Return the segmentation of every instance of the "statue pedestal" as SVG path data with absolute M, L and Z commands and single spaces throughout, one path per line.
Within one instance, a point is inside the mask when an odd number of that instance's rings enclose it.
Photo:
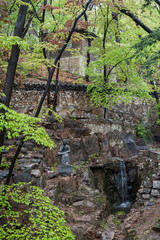
M 60 175 L 63 176 L 70 176 L 72 172 L 72 166 L 70 165 L 66 165 L 62 164 L 58 166 L 58 170 Z

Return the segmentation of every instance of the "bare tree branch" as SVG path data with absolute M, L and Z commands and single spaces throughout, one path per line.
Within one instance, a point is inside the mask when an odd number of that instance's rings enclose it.
M 121 9 L 118 7 L 119 11 L 128 16 L 139 26 L 144 29 L 144 30 L 150 34 L 151 33 L 152 33 L 154 32 L 141 21 L 132 13 L 129 11 L 131 10 Z

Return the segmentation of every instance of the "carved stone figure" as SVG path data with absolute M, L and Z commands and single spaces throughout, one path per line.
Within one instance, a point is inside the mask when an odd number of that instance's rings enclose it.
M 60 147 L 60 152 L 59 150 L 58 155 L 62 156 L 61 157 L 61 164 L 64 165 L 69 165 L 69 156 L 70 148 L 67 144 L 67 140 L 65 139 L 63 139 L 62 144 Z
M 67 146 L 67 141 L 68 140 L 64 139 L 63 138 L 62 143 L 60 147 L 60 152 L 59 150 L 58 155 L 62 158 L 60 159 L 61 163 L 58 167 L 59 169 L 59 174 L 63 176 L 70 176 L 72 172 L 72 166 L 70 165 L 69 156 L 70 148 L 68 144 Z

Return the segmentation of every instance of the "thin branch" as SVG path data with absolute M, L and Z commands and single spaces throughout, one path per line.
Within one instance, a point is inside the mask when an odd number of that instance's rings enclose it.
M 111 67 L 110 71 L 109 69 L 106 79 L 107 77 L 107 80 L 112 70 L 119 64 L 126 59 L 126 56 L 130 53 L 128 52 L 124 58 Z
M 14 6 L 16 2 L 16 0 L 14 0 L 14 1 L 10 9 L 8 14 L 10 15 Z
M 132 13 L 129 11 L 131 10 L 121 9 L 118 7 L 119 11 L 128 16 L 138 25 L 142 28 L 147 32 L 149 33 L 153 33 L 153 31 L 142 22 Z
M 28 22 L 25 27 L 23 33 L 23 38 L 25 36 L 28 31 L 28 30 L 33 19 L 33 17 L 31 17 L 28 21 Z
M 160 0 L 155 0 L 155 1 L 160 7 Z
M 31 4 L 36 17 L 39 21 L 41 23 L 42 23 L 42 19 L 39 18 L 36 10 L 31 0 L 29 0 L 30 4 Z
M 155 7 L 159 14 L 160 14 L 160 10 L 156 4 L 154 2 Z M 159 7 L 160 7 L 160 6 L 159 5 Z

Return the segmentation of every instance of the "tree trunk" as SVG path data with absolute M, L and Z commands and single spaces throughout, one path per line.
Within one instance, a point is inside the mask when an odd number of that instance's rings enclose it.
M 18 45 L 17 44 L 12 46 L 11 55 L 9 61 L 6 75 L 6 79 L 4 87 L 3 92 L 5 95 L 6 96 L 2 98 L 2 103 L 3 103 L 7 106 L 9 106 L 11 98 L 13 85 L 16 71 L 16 69 L 19 57 L 20 51 L 20 49 Z M 15 26 L 14 35 L 19 37 L 22 38 L 24 37 L 23 32 L 24 34 L 24 25 L 25 23 L 28 6 L 26 5 L 21 5 L 19 9 L 19 11 L 17 21 Z M 23 0 L 24 3 L 28 3 L 30 1 L 28 0 Z
M 58 92 L 58 88 L 59 74 L 60 66 L 60 62 L 59 60 L 58 64 L 56 76 L 55 87 L 55 91 L 52 106 L 53 104 L 53 110 L 56 111 L 57 101 Z
M 90 59 L 90 53 L 87 48 L 87 58 L 86 67 L 88 68 L 89 67 Z M 87 35 L 88 47 L 92 46 L 91 45 L 91 38 L 90 40 L 89 35 L 87 32 Z M 86 13 L 85 12 L 84 17 L 86 22 L 88 22 L 88 18 Z M 89 80 L 89 77 L 86 73 L 85 78 L 86 82 L 90 81 Z
M 9 107 L 10 102 L 12 94 L 12 90 L 14 82 L 15 74 L 20 52 L 20 49 L 18 45 L 17 44 L 12 46 L 11 55 L 9 61 L 7 70 L 5 83 L 3 91 L 3 93 L 6 95 L 0 99 L 0 102 L 4 104 L 8 107 Z M 28 6 L 26 5 L 21 5 L 19 9 L 19 11 L 17 21 L 15 26 L 14 35 L 19 37 L 22 38 L 24 37 L 24 25 L 25 23 Z M 5 133 L 5 131 L 4 129 L 1 133 L 0 131 L 0 146 L 3 146 Z M 24 3 L 28 3 L 30 1 L 28 0 L 23 0 Z M 0 164 L 2 159 L 2 154 L 0 154 Z

